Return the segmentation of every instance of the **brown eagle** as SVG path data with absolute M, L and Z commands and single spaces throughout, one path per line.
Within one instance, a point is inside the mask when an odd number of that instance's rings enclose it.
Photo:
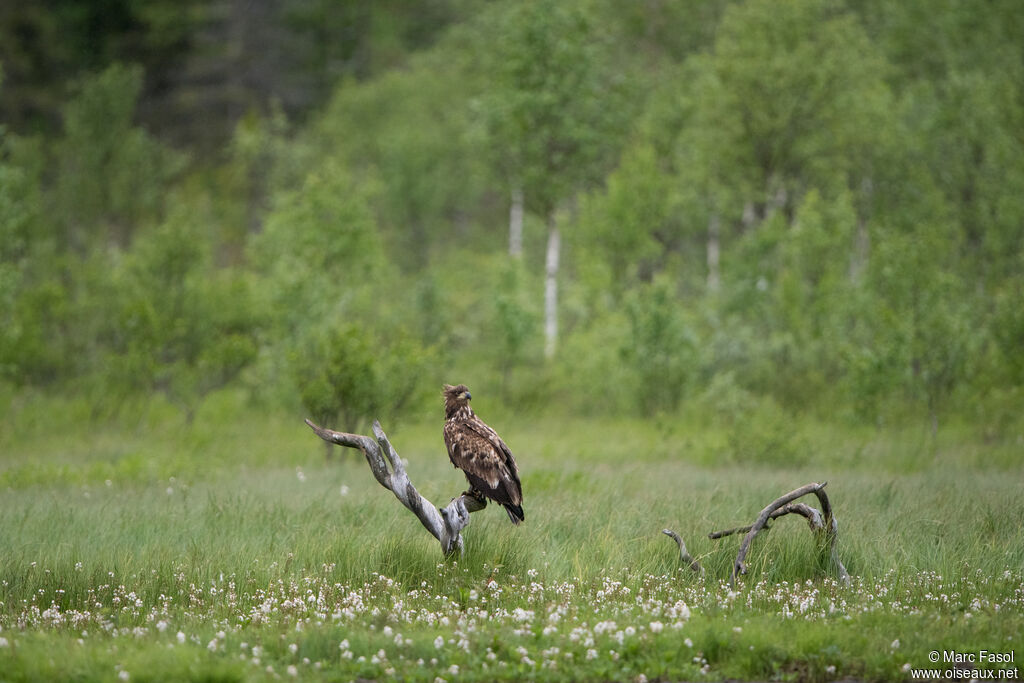
M 452 386 L 446 384 L 443 391 L 446 419 L 444 427 L 444 437 L 450 459 L 454 466 L 463 471 L 471 487 L 467 494 L 485 502 L 485 497 L 493 500 L 504 507 L 511 521 L 516 525 L 525 519 L 522 507 L 522 489 L 515 460 L 509 449 L 496 432 L 475 415 L 469 404 L 471 393 L 465 385 Z

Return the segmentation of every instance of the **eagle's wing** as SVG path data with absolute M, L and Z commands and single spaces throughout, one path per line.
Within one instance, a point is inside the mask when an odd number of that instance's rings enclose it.
M 478 419 L 446 423 L 444 431 L 446 444 L 451 462 L 464 472 L 472 485 L 488 497 L 500 503 L 518 506 L 522 504 L 522 495 L 517 466 L 511 453 L 494 431 Z

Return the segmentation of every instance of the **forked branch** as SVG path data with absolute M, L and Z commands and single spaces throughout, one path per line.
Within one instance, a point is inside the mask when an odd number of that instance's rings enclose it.
M 759 532 L 769 530 L 768 522 L 789 514 L 797 514 L 804 517 L 817 540 L 822 553 L 828 552 L 830 560 L 836 567 L 840 580 L 846 583 L 850 580 L 849 574 L 840 559 L 836 550 L 837 534 L 837 525 L 828 496 L 824 491 L 827 482 L 807 484 L 776 499 L 762 510 L 752 525 L 713 532 L 707 536 L 711 539 L 718 539 L 739 533 L 746 534 L 741 544 L 731 572 L 731 582 L 734 586 L 738 576 L 746 573 L 747 567 L 745 560 L 754 539 Z M 677 533 L 665 529 L 664 533 L 678 542 L 683 562 L 689 562 L 694 570 L 700 572 L 700 565 L 686 552 L 685 545 Z M 793 502 L 799 498 L 812 493 L 816 494 L 821 506 L 821 511 L 803 503 Z
M 465 494 L 453 499 L 446 507 L 440 509 L 419 493 L 408 477 L 404 464 L 378 422 L 374 421 L 372 428 L 375 439 L 368 436 L 335 431 L 321 427 L 306 418 L 306 423 L 319 437 L 325 441 L 360 450 L 366 459 L 372 473 L 380 485 L 391 491 L 404 506 L 415 514 L 424 527 L 440 542 L 443 553 L 447 556 L 462 552 L 463 546 L 461 532 L 469 523 L 469 514 L 482 509 L 486 503 Z

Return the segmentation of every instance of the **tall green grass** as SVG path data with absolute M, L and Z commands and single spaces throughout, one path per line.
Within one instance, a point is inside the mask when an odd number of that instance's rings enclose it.
M 672 422 L 492 419 L 517 454 L 522 474 L 527 522 L 514 528 L 496 506 L 474 514 L 465 534 L 465 553 L 454 565 L 443 561 L 437 544 L 374 478 L 357 454 L 339 451 L 327 462 L 319 442 L 297 416 L 250 414 L 237 399 L 223 397 L 188 424 L 159 407 L 134 429 L 116 421 L 52 431 L 30 420 L 5 435 L 0 464 L 0 636 L 9 642 L 0 652 L 5 678 L 111 678 L 118 666 L 138 678 L 236 679 L 269 676 L 264 666 L 302 666 L 303 676 L 382 677 L 387 667 L 338 659 L 337 643 L 345 638 L 368 651 L 381 645 L 380 628 L 401 628 L 427 644 L 459 627 L 403 626 L 370 611 L 346 626 L 330 619 L 295 636 L 296 622 L 247 623 L 245 617 L 274 586 L 315 585 L 340 599 L 350 587 L 369 585 L 383 607 L 438 596 L 458 607 L 495 584 L 509 587 L 491 609 L 548 608 L 526 599 L 528 583 L 577 586 L 561 635 L 545 636 L 536 624 L 530 651 L 561 641 L 570 628 L 604 619 L 636 619 L 634 595 L 679 596 L 692 603 L 694 618 L 674 640 L 650 632 L 648 647 L 602 649 L 599 658 L 575 663 L 584 678 L 621 679 L 637 675 L 769 677 L 782 674 L 822 681 L 836 672 L 887 678 L 946 632 L 992 649 L 1021 632 L 1019 567 L 1024 566 L 1022 466 L 1008 457 L 986 461 L 983 445 L 958 432 L 931 442 L 926 430 L 872 431 L 800 423 L 802 458 L 745 461 L 713 427 Z M 780 621 L 779 605 L 764 597 L 777 586 L 815 585 L 832 599 L 867 605 L 863 590 L 836 587 L 801 517 L 782 518 L 755 542 L 737 599 L 717 582 L 728 575 L 741 537 L 710 541 L 707 532 L 750 523 L 766 503 L 800 484 L 826 480 L 839 524 L 839 554 L 856 581 L 905 589 L 922 611 L 853 609 L 851 620 Z M 464 478 L 448 464 L 437 422 L 388 429 L 420 492 L 440 505 L 465 488 Z M 460 679 L 484 660 L 483 649 L 518 638 L 500 620 L 473 640 L 473 650 L 430 665 L 434 647 L 421 651 L 426 681 L 462 661 Z M 18 626 L 32 607 L 101 611 L 114 633 L 88 628 Z M 261 666 L 205 647 L 222 630 L 233 646 L 262 642 Z M 675 545 L 659 532 L 667 527 L 679 532 L 706 569 L 702 580 L 680 567 Z M 501 652 L 511 668 L 489 677 L 557 678 L 568 671 L 525 668 L 511 644 Z M 191 636 L 178 656 L 169 654 L 173 634 L 153 631 L 158 613 Z M 281 644 L 295 639 L 328 668 L 313 669 Z M 595 601 L 593 592 L 612 579 L 632 592 Z M 921 651 L 914 655 L 878 650 L 899 637 Z M 932 604 L 936 585 L 959 593 L 948 606 Z M 695 641 L 710 669 L 703 675 L 682 635 Z M 139 605 L 128 611 L 113 601 L 122 585 Z M 1010 608 L 971 607 L 969 592 Z M 115 632 L 140 626 L 149 630 L 133 641 Z M 837 638 L 853 644 L 830 655 Z

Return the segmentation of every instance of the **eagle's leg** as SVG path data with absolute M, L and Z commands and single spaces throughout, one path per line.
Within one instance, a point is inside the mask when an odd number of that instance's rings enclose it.
M 487 499 L 481 492 L 471 486 L 467 491 L 463 492 L 462 496 L 471 498 L 480 505 L 476 510 L 483 509 L 487 504 Z

